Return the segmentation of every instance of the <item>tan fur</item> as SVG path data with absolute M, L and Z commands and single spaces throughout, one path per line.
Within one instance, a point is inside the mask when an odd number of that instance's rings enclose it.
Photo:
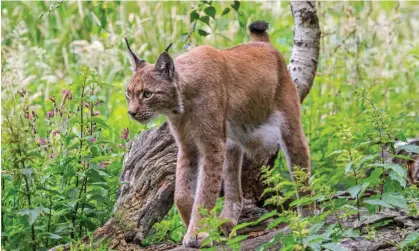
M 270 43 L 258 41 L 268 41 L 266 33 L 253 36 L 257 41 L 223 50 L 216 49 L 208 46 L 201 46 L 179 56 L 173 62 L 167 52 L 163 52 L 155 66 L 142 61 L 134 67 L 135 71 L 132 80 L 127 89 L 130 114 L 140 122 L 148 121 L 156 112 L 166 115 L 179 149 L 176 176 L 175 203 L 183 220 L 188 229 L 183 241 L 184 246 L 199 248 L 206 234 L 197 235 L 199 221 L 201 217 L 198 212 L 198 207 L 213 209 L 221 187 L 222 177 L 224 181 L 225 201 L 221 217 L 230 220 L 230 228 L 237 223 L 242 207 L 242 196 L 240 180 L 241 166 L 244 151 L 257 156 L 265 157 L 276 151 L 279 146 L 283 149 L 291 172 L 294 166 L 299 165 L 310 175 L 310 158 L 308 146 L 302 128 L 300 118 L 300 105 L 296 86 L 292 81 L 282 56 Z M 144 98 L 143 91 L 154 93 L 150 98 Z

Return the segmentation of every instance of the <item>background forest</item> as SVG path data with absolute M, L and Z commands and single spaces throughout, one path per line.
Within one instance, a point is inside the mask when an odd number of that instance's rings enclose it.
M 124 89 L 131 75 L 123 37 L 127 37 L 134 51 L 148 62 L 154 62 L 167 45 L 173 42 L 172 55 L 179 55 L 191 46 L 210 45 L 220 49 L 251 41 L 246 28 L 251 21 L 264 20 L 270 23 L 269 33 L 274 46 L 281 51 L 288 63 L 293 42 L 293 20 L 288 2 L 131 2 L 38 1 L 34 2 L 2 2 L 1 11 L 2 77 L 1 206 L 2 247 L 6 250 L 44 250 L 73 240 L 77 241 L 104 223 L 112 214 L 122 166 L 122 157 L 130 140 L 143 130 L 160 124 L 165 118 L 159 118 L 145 126 L 128 118 Z M 338 191 L 347 190 L 356 199 L 352 201 L 339 201 L 326 209 L 332 211 L 338 207 L 347 208 L 349 214 L 356 214 L 360 205 L 374 212 L 379 207 L 402 208 L 416 215 L 419 192 L 416 186 L 406 186 L 406 170 L 399 165 L 387 164 L 379 157 L 385 143 L 391 147 L 395 141 L 419 136 L 419 42 L 419 5 L 413 2 L 360 2 L 318 2 L 317 6 L 322 32 L 319 65 L 313 88 L 303 104 L 303 125 L 311 148 L 314 187 L 317 199 L 327 198 Z M 180 242 L 185 230 L 174 208 L 163 221 L 157 224 L 145 244 L 166 241 Z M 279 156 L 275 170 L 267 170 L 274 188 L 283 191 L 288 186 L 274 187 L 289 177 L 283 157 Z M 310 234 L 301 231 L 290 239 L 279 240 L 293 247 L 317 247 L 309 242 L 298 242 Z M 339 234 L 334 225 L 326 242 L 332 243 L 345 236 L 343 229 Z M 381 192 L 365 201 L 360 198 L 364 190 L 378 187 Z M 393 243 L 402 247 L 419 238 L 417 231 L 406 243 Z M 295 227 L 300 230 L 320 222 L 311 221 Z M 273 198 L 272 204 L 280 204 L 283 198 Z M 416 147 L 408 151 L 419 153 Z

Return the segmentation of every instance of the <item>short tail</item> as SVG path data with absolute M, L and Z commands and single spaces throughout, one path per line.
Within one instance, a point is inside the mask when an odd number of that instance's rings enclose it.
M 252 41 L 254 42 L 256 41 L 265 42 L 269 42 L 269 36 L 267 32 L 265 31 L 268 29 L 269 25 L 267 22 L 263 21 L 256 21 L 252 23 L 248 27 L 252 37 Z

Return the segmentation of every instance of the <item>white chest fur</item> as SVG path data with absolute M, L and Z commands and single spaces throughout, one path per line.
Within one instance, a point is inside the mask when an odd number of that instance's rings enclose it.
M 264 123 L 257 125 L 238 125 L 233 122 L 235 121 L 229 121 L 227 127 L 227 136 L 229 140 L 233 142 L 242 146 L 247 153 L 258 156 L 264 157 L 269 155 L 273 153 L 280 148 L 279 147 L 282 140 L 281 133 L 281 129 L 284 125 L 283 117 L 282 117 L 280 112 L 276 112 L 269 116 Z

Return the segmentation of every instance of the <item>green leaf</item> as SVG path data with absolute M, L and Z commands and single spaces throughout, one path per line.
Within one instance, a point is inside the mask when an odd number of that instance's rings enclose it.
M 347 251 L 347 249 L 343 247 L 338 243 L 326 243 L 328 244 L 323 244 L 322 247 L 328 249 L 328 250 L 337 251 Z
M 415 231 L 417 232 L 413 232 L 408 235 L 400 244 L 401 247 L 404 247 L 414 242 L 419 240 L 419 231 Z
M 401 146 L 396 150 L 404 150 L 410 153 L 415 153 L 419 154 L 419 146 L 408 144 L 406 145 Z
M 361 166 L 368 162 L 369 162 L 373 160 L 378 156 L 376 155 L 367 155 L 363 157 L 359 160 L 359 166 Z
M 268 224 L 267 228 L 268 230 L 271 229 L 275 228 L 276 226 L 280 224 L 280 223 L 287 222 L 288 219 L 284 216 L 277 218 Z
M 371 164 L 370 167 L 381 167 L 385 169 L 386 170 L 392 170 L 400 175 L 400 176 L 405 177 L 406 177 L 407 173 L 406 169 L 401 166 L 398 164 Z
M 389 204 L 390 205 L 397 207 L 406 209 L 408 207 L 406 198 L 400 193 L 384 193 L 382 196 L 382 200 Z
M 358 195 L 364 192 L 367 187 L 368 189 L 369 183 L 365 183 L 363 184 L 362 184 L 352 187 L 347 190 L 350 194 L 352 198 L 356 198 L 357 196 Z
M 288 205 L 291 206 L 297 206 L 295 205 L 301 206 L 309 204 L 312 202 L 313 202 L 314 198 L 310 197 L 305 197 L 295 200 Z
M 90 169 L 86 171 L 86 175 L 89 179 L 90 182 L 97 182 L 99 181 L 106 182 L 105 176 L 109 176 L 109 175 L 98 169 L 94 168 L 90 168 Z
M 193 10 L 190 14 L 190 21 L 191 23 L 198 19 L 199 19 L 199 15 L 196 10 Z
M 397 181 L 404 189 L 406 186 L 407 182 L 406 180 L 406 176 L 401 176 L 397 173 L 393 171 L 392 170 L 389 174 L 389 176 L 392 180 Z
M 386 170 L 390 170 L 389 169 L 393 171 L 399 175 L 399 176 L 403 177 L 407 177 L 407 170 L 403 167 L 401 165 L 395 164 L 389 164 L 391 165 L 386 165 L 385 168 Z
M 54 240 L 60 239 L 63 237 L 61 236 L 56 234 L 50 233 L 49 232 L 48 238 L 51 239 L 56 239 Z
M 90 201 L 95 200 L 98 202 L 106 204 L 108 204 L 109 200 L 109 198 L 102 196 L 104 195 L 98 194 L 94 194 L 90 196 L 89 196 L 88 200 Z
M 330 225 L 326 228 L 326 229 L 322 235 L 326 238 L 330 238 L 331 234 L 332 235 L 337 224 L 338 223 L 334 223 Z
M 365 203 L 372 205 L 382 206 L 388 208 L 393 208 L 393 207 L 384 201 L 382 200 L 376 199 L 373 199 L 369 200 L 364 200 L 364 204 Z
M 232 232 L 236 231 L 240 229 L 242 229 L 246 227 L 251 226 L 257 223 L 253 222 L 245 222 L 240 224 L 239 224 L 234 227 L 232 231 Z
M 208 16 L 204 16 L 200 17 L 200 20 L 209 26 L 210 26 L 209 21 L 210 21 Z
M 87 118 L 87 122 L 92 122 L 107 128 L 110 128 L 106 122 L 102 119 L 98 117 L 92 117 L 88 119 Z
M 325 222 L 319 222 L 321 223 L 317 223 L 311 226 L 310 229 L 310 235 L 314 235 L 315 234 L 324 226 Z
M 362 189 L 362 185 L 357 185 L 348 189 L 347 190 L 352 198 L 356 198 L 359 193 Z
M 96 145 L 92 145 L 90 148 L 90 152 L 94 155 L 92 156 L 98 156 L 100 153 L 99 149 Z
M 210 6 L 204 9 L 205 14 L 206 14 L 211 17 L 214 18 L 215 18 L 216 13 L 216 9 L 214 7 Z
M 353 171 L 352 166 L 353 168 L 353 162 L 352 161 L 348 163 L 347 162 L 345 169 L 345 174 L 349 173 L 349 172 Z
M 61 195 L 60 192 L 55 190 L 51 189 L 48 188 L 43 186 L 39 186 L 38 189 L 41 190 L 46 191 L 52 194 Z
M 223 11 L 221 15 L 223 16 L 229 13 L 230 12 L 230 8 L 226 7 Z
M 232 3 L 231 6 L 236 12 L 238 12 L 238 11 L 240 7 L 240 2 L 238 1 L 234 1 L 233 5 Z
M 324 241 L 328 239 L 321 235 L 309 235 L 308 237 L 304 239 L 304 243 L 305 245 L 309 245 L 317 243 L 320 244 L 324 242 Z
M 372 186 L 378 185 L 381 181 L 381 176 L 383 172 L 382 168 L 374 168 L 369 177 L 364 180 L 364 182 L 368 182 Z
M 351 228 L 347 229 L 341 234 L 345 237 L 348 238 L 356 238 L 360 236 L 359 230 L 355 230 Z
M 210 33 L 207 32 L 201 29 L 198 29 L 198 34 L 201 36 L 206 36 L 210 34 Z
M 414 159 L 406 155 L 393 155 L 391 154 L 390 156 L 397 159 L 409 160 L 413 160 Z
M 263 221 L 276 215 L 277 213 L 276 209 L 275 211 L 274 209 L 273 211 L 266 213 L 259 218 L 256 222 L 259 223 Z
M 24 209 L 19 212 L 20 215 L 28 215 L 29 217 L 29 224 L 31 227 L 40 215 L 45 209 L 46 208 L 41 207 L 36 207 L 38 208 L 30 209 Z
M 344 150 L 337 150 L 330 153 L 330 154 L 326 156 L 327 158 L 332 156 L 335 155 L 339 155 L 345 152 Z
M 28 179 L 32 178 L 31 177 L 31 174 L 32 176 L 34 170 L 31 168 L 22 168 L 24 169 L 20 169 L 21 173 Z
M 40 149 L 34 149 L 30 151 L 26 154 L 26 157 L 34 157 L 42 159 L 42 156 L 40 151 L 38 150 Z
M 98 98 L 94 95 L 90 96 L 89 96 L 88 100 L 91 102 L 94 102 L 98 100 Z
M 244 240 L 248 238 L 248 235 L 240 235 L 238 236 L 237 236 L 227 241 L 227 245 L 231 245 L 235 243 L 242 242 L 240 241 Z

